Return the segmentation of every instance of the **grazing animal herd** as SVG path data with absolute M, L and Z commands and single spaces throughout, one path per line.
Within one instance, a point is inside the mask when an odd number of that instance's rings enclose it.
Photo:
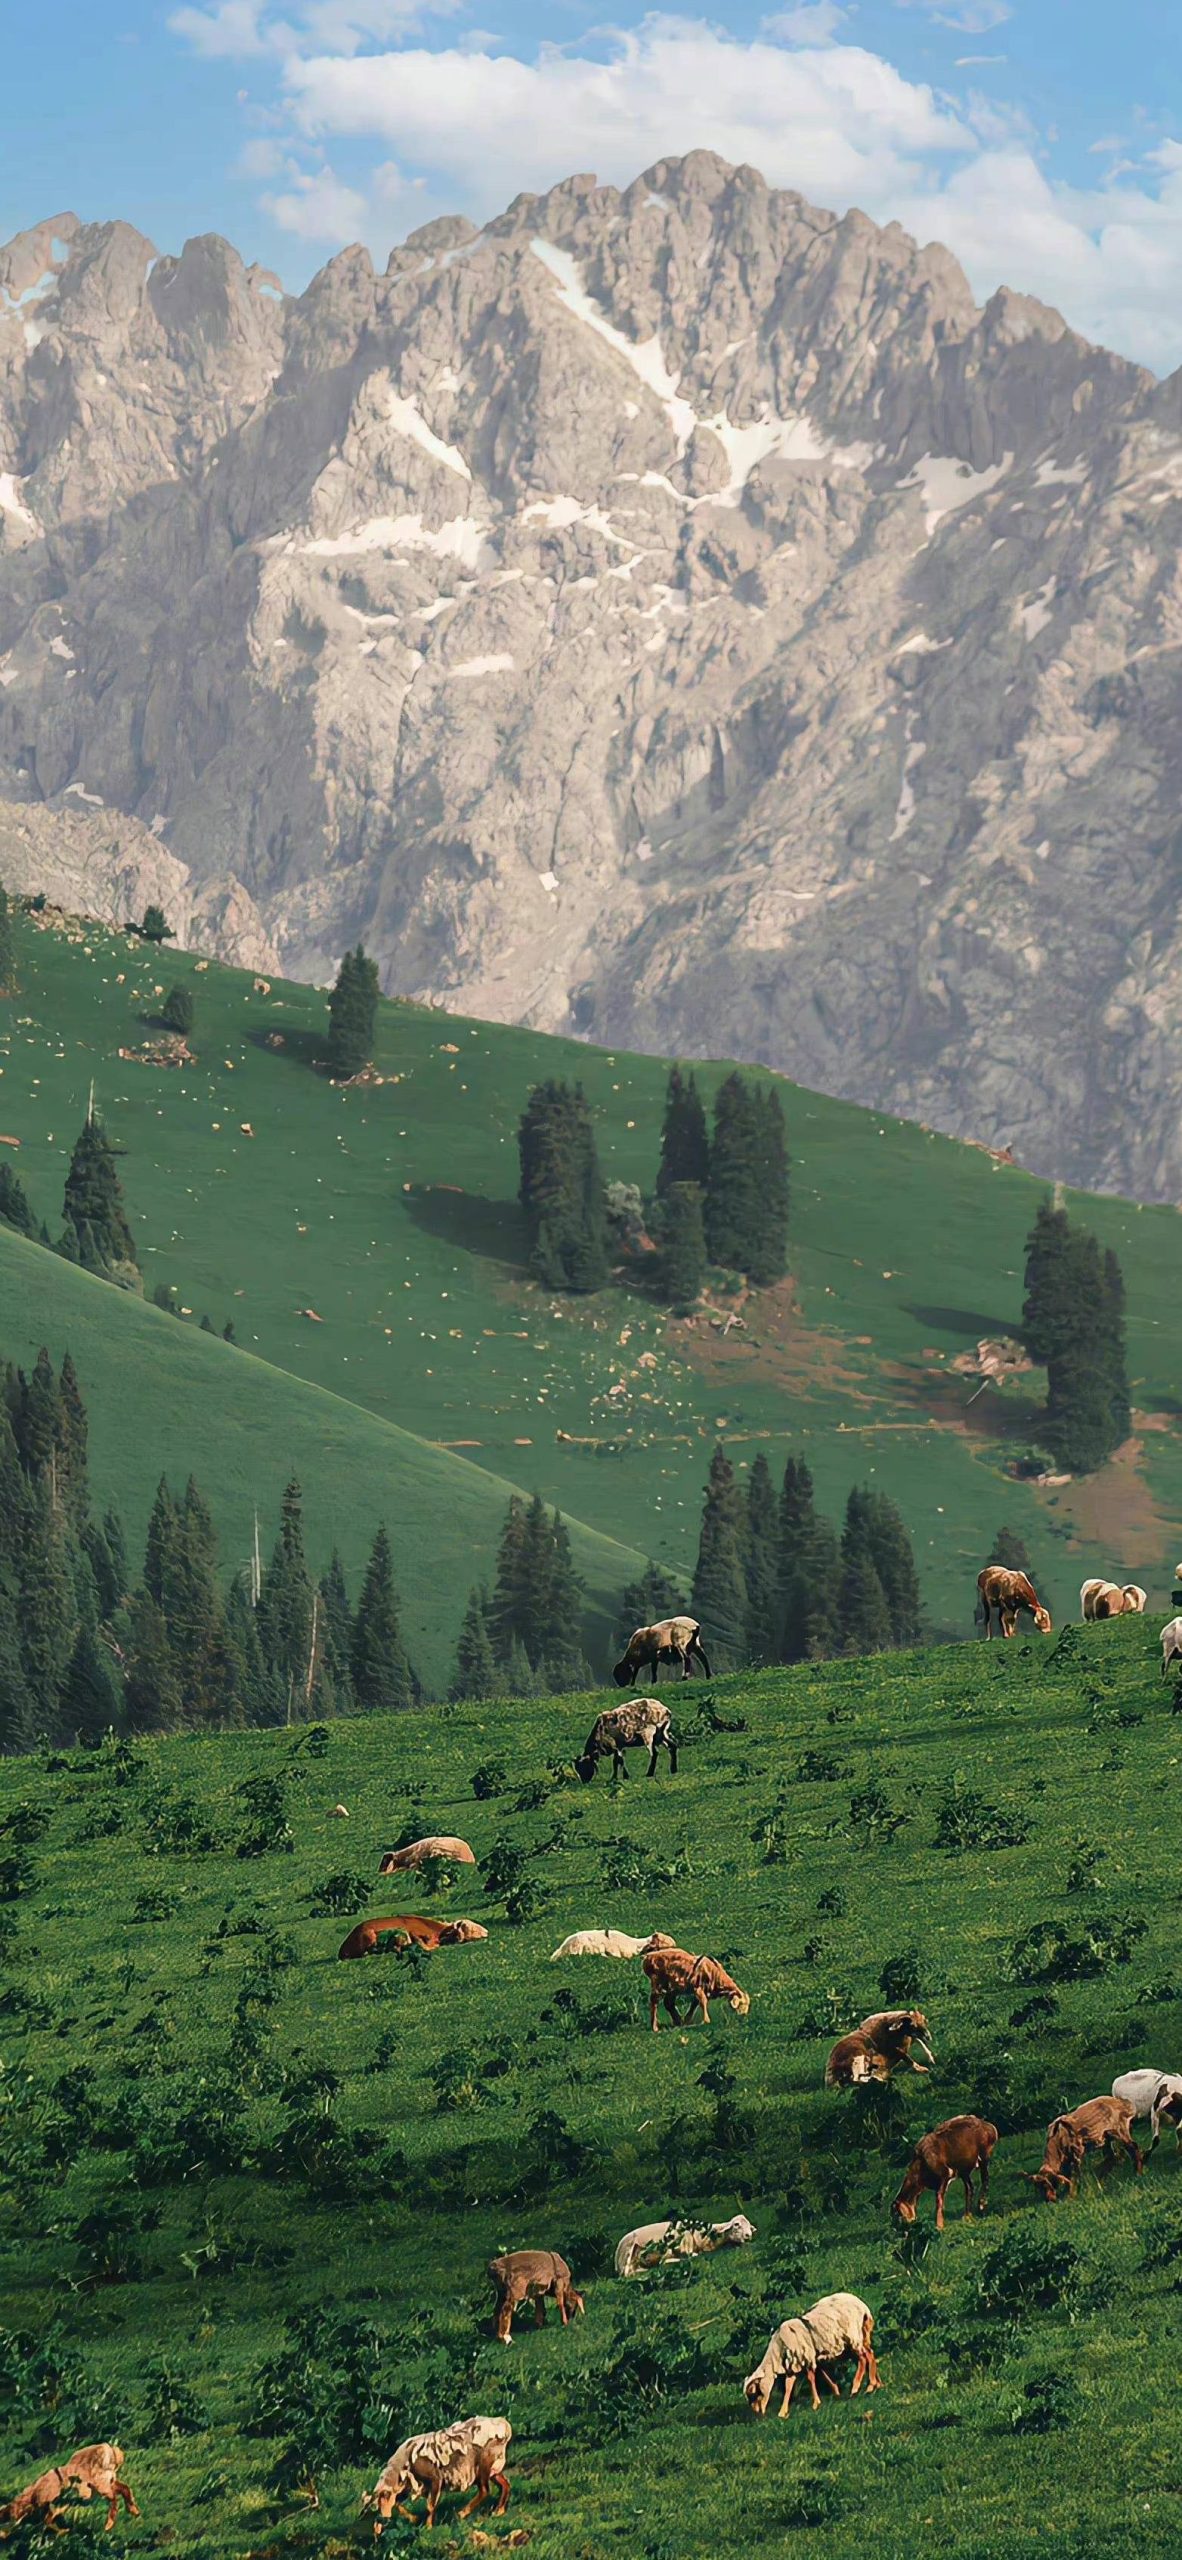
M 394 2514 L 412 2522 L 415 2503 L 431 2527 L 442 2495 L 470 2493 L 458 2513 L 464 2519 L 497 2492 L 496 2517 L 511 2498 L 506 2462 L 513 2430 L 505 2417 L 476 2415 L 400 2442 L 360 2505 L 379 2537 Z M 1182 2075 L 1139 2067 L 1117 2076 L 1110 2095 L 1093 2097 L 1050 2121 L 1040 2167 L 1020 2173 L 1048 2203 L 1074 2191 L 1089 2151 L 1104 2159 L 1124 2153 L 1139 2178 L 1145 2162 L 1133 2128 L 1147 2122 L 1152 2153 L 1166 2124 L 1182 2151 Z M 837 2292 L 781 2322 L 742 2388 L 752 2413 L 765 2416 L 779 2384 L 783 2419 L 802 2377 L 817 2410 L 820 2384 L 840 2398 L 836 2367 L 853 2358 L 852 2395 L 881 2388 L 871 2308 L 854 2293 Z M 590 1957 L 639 1962 L 648 1982 L 650 2027 L 658 2033 L 660 2009 L 680 2029 L 696 2017 L 708 2028 L 711 1998 L 747 2017 L 751 1998 L 713 1956 L 689 1952 L 660 1930 L 640 1936 L 609 1926 L 577 1930 L 564 1938 L 549 1961 Z M 918 2139 L 890 2211 L 897 2226 L 912 2226 L 925 2193 L 935 2197 L 935 2228 L 943 2232 L 948 2189 L 960 2180 L 966 2218 L 986 2213 L 998 2127 L 981 2116 L 965 2113 L 936 2126 Z M 926 2075 L 936 2064 L 926 2015 L 916 2008 L 871 2013 L 832 2046 L 825 2070 L 825 2087 L 846 2091 L 888 2081 L 903 2070 Z M 39 2475 L 0 2510 L 0 2523 L 54 2529 L 69 2494 L 107 2500 L 106 2530 L 113 2528 L 121 2501 L 133 2518 L 141 2512 L 120 2475 L 125 2456 L 118 2444 L 89 2445 Z M 544 2326 L 546 2301 L 555 2300 L 564 2327 L 586 2307 L 566 2259 L 551 2249 L 515 2249 L 490 2260 L 487 2272 L 496 2292 L 494 2336 L 510 2345 L 515 2315 L 532 2303 L 536 2327 Z M 721 2223 L 674 2216 L 638 2225 L 618 2242 L 613 2266 L 619 2279 L 754 2241 L 756 2228 L 742 2212 Z M 607 1759 L 615 1781 L 626 1776 L 625 1752 L 646 1749 L 651 1779 L 664 1752 L 675 1776 L 679 1754 L 669 1709 L 652 1697 L 630 1699 L 600 1715 L 574 1765 L 585 1783 Z M 337 1951 L 343 1960 L 378 1954 L 386 1942 L 427 1953 L 488 1940 L 488 1929 L 467 1919 L 406 1914 L 358 1921 Z M 666 1663 L 688 1679 L 696 1663 L 710 1676 L 698 1621 L 680 1615 L 636 1630 L 613 1674 L 620 1685 L 650 1666 L 654 1688 Z M 979 1573 L 977 1614 L 987 1637 L 1013 1638 L 1024 1613 L 1042 1634 L 1053 1624 L 1028 1575 L 992 1563 Z M 434 1862 L 475 1867 L 472 1847 L 456 1836 L 429 1834 L 382 1855 L 379 1874 L 412 1873 Z M 1146 1611 L 1148 1593 L 1138 1585 L 1093 1576 L 1080 1587 L 1080 1614 L 1088 1623 Z M 1163 1676 L 1182 1656 L 1182 1615 L 1161 1630 Z

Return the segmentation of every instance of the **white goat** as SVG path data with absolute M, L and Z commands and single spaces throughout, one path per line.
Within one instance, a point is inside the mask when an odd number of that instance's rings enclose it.
M 1163 1677 L 1167 1675 L 1171 1661 L 1175 1659 L 1182 1660 L 1182 1616 L 1175 1616 L 1161 1630 L 1161 1641 L 1163 1657 L 1162 1666 Z
M 476 2493 L 458 2513 L 465 2517 L 487 2498 L 491 2484 L 499 2487 L 498 2515 L 505 2511 L 510 2493 L 504 2464 L 513 2429 L 507 2419 L 477 2416 L 407 2438 L 396 2448 L 371 2491 L 364 2493 L 361 2510 L 375 2509 L 374 2535 L 380 2536 L 393 2511 L 413 2522 L 403 2498 L 426 2499 L 426 2524 L 432 2527 L 440 2495 L 445 2491 L 461 2492 L 475 2488 Z
M 806 2314 L 785 2320 L 773 2335 L 759 2365 L 746 2377 L 743 2388 L 749 2405 L 760 2418 L 767 2412 L 777 2380 L 784 2381 L 780 2417 L 786 2417 L 795 2384 L 802 2374 L 807 2378 L 814 2410 L 820 2405 L 816 2376 L 819 2367 L 829 2390 L 840 2397 L 839 2387 L 827 2368 L 849 2352 L 858 2359 L 850 2396 L 858 2392 L 866 2380 L 869 2391 L 880 2387 L 880 2376 L 872 2345 L 874 2319 L 867 2303 L 850 2293 L 841 2293 L 821 2298 Z
M 1151 2128 L 1150 2150 L 1157 2145 L 1162 2119 L 1175 2128 L 1177 2146 L 1182 2149 L 1182 2076 L 1145 2068 L 1137 2068 L 1119 2076 L 1113 2083 L 1112 2095 L 1132 2106 L 1134 2118 L 1147 2118 Z
M 610 1927 L 577 1931 L 566 1938 L 555 1950 L 550 1960 L 554 1962 L 567 1957 L 598 1956 L 619 1959 L 634 1959 L 654 1949 L 672 1946 L 675 1942 L 661 1933 L 653 1933 L 643 1939 Z
M 627 2278 L 652 2268 L 699 2255 L 712 2254 L 720 2248 L 747 2244 L 756 2237 L 755 2226 L 741 2213 L 725 2223 L 704 2224 L 673 2218 L 639 2226 L 622 2237 L 615 2254 L 615 2274 Z

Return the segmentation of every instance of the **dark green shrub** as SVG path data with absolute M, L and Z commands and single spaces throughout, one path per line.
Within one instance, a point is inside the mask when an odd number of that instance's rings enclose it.
M 209 2423 L 207 2414 L 193 2389 L 164 2362 L 158 2360 L 149 2364 L 145 2371 L 144 2433 L 152 2443 L 173 2442 L 203 2431 Z
M 1111 1965 L 1129 1963 L 1134 1948 L 1145 1935 L 1147 1923 L 1135 1913 L 1097 1914 L 1074 1939 L 1059 1921 L 1037 1922 L 1012 1944 L 1003 1962 L 1006 1970 L 1015 1981 L 1067 1981 L 1092 1979 L 1105 1974 Z
M 0 1837 L 9 1839 L 15 1848 L 30 1848 L 44 1837 L 50 1826 L 51 1816 L 47 1808 L 23 1801 L 15 1806 L 0 1825 Z
M 958 1772 L 938 1803 L 934 1846 L 956 1851 L 975 1850 L 993 1851 L 1023 1844 L 1030 1835 L 1031 1819 L 1020 1812 L 989 1803 L 983 1795 L 969 1787 Z
M 324 1878 L 307 1897 L 307 1907 L 315 1916 L 352 1917 L 361 1912 L 371 1897 L 371 1880 L 355 1871 L 338 1870 Z
M 918 2003 L 922 1987 L 922 1967 L 919 1951 L 911 1945 L 885 1961 L 878 1976 L 878 1989 L 889 2007 L 911 2007 Z
M 1083 2410 L 1083 2397 L 1073 2377 L 1065 2370 L 1049 2367 L 1029 2377 L 1024 2386 L 1021 2397 L 1009 2413 L 1009 2425 L 1016 2434 L 1039 2435 L 1062 2430 L 1078 2420 Z
M 977 2308 L 991 2316 L 1018 2319 L 1032 2310 L 1049 2310 L 1076 2299 L 1085 2273 L 1079 2252 L 1067 2236 L 1046 2228 L 1045 2222 L 1029 2220 L 1012 2223 L 991 2250 L 980 2271 L 976 2288 Z
M 38 1878 L 33 1862 L 24 1848 L 18 1848 L 0 1861 L 0 1903 L 12 1902 L 36 1889 Z
M 140 1892 L 132 1908 L 131 1917 L 134 1924 L 145 1924 L 166 1921 L 174 1916 L 177 1906 L 175 1897 L 161 1886 L 148 1886 Z
M 811 1748 L 803 1751 L 798 1757 L 794 1773 L 797 1781 L 803 1783 L 824 1783 L 837 1781 L 848 1774 L 848 1764 L 841 1761 L 831 1752 Z
M 506 1793 L 509 1785 L 508 1775 L 503 1763 L 493 1760 L 481 1764 L 472 1774 L 471 1783 L 473 1795 L 478 1801 L 491 1800 Z
M 187 1791 L 168 1791 L 156 1795 L 144 1808 L 143 1846 L 152 1855 L 198 1855 L 215 1853 L 225 1846 L 224 1839 L 207 1810 Z

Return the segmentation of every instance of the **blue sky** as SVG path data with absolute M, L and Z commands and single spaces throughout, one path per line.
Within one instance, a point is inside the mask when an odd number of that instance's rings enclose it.
M 491 215 L 522 188 L 541 189 L 577 169 L 624 183 L 656 158 L 705 144 L 839 210 L 851 204 L 953 247 L 982 297 L 1002 280 L 1059 305 L 1074 325 L 1165 372 L 1182 362 L 1182 0 L 938 0 L 783 0 L 710 12 L 605 10 L 588 0 L 328 0 L 58 0 L 51 28 L 27 3 L 9 13 L 0 145 L 0 238 L 58 209 L 130 220 L 167 250 L 195 231 L 220 230 L 296 288 L 344 242 L 363 237 L 377 257 L 438 211 Z

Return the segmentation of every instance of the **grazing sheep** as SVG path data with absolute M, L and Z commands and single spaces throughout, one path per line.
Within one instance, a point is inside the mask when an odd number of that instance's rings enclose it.
M 455 1864 L 475 1865 L 477 1861 L 469 1845 L 459 1838 L 443 1835 L 428 1835 L 404 1847 L 383 1853 L 379 1871 L 382 1876 L 404 1869 L 416 1868 L 434 1859 L 447 1860 Z
M 802 2374 L 808 2379 L 813 2409 L 820 2406 L 817 2372 L 835 2396 L 840 2396 L 839 2386 L 828 2369 L 849 2352 L 858 2359 L 850 2396 L 856 2395 L 865 2381 L 870 2391 L 880 2388 L 881 2378 L 872 2346 L 875 2319 L 866 2303 L 850 2293 L 839 2293 L 822 2298 L 803 2316 L 786 2319 L 774 2333 L 759 2365 L 746 2377 L 743 2388 L 748 2404 L 760 2418 L 769 2408 L 776 2382 L 782 2380 L 784 2388 L 779 2417 L 786 2418 L 795 2384 Z
M 687 1615 L 678 1615 L 634 1631 L 620 1661 L 614 1666 L 613 1676 L 618 1686 L 634 1682 L 642 1669 L 651 1666 L 653 1687 L 657 1685 L 662 1660 L 679 1663 L 681 1679 L 691 1677 L 691 1663 L 698 1662 L 706 1676 L 710 1677 L 710 1667 L 702 1644 L 700 1623 Z
M 573 1932 L 554 1950 L 551 1962 L 570 1957 L 598 1956 L 618 1959 L 633 1959 L 653 1950 L 672 1947 L 675 1941 L 658 1931 L 642 1939 L 610 1927 Z
M 411 1915 L 367 1919 L 356 1924 L 338 1950 L 339 1959 L 358 1958 L 378 1953 L 381 1936 L 388 1934 L 405 1944 L 414 1944 L 426 1951 L 434 1951 L 445 1946 L 488 1940 L 488 1929 L 467 1919 L 440 1920 Z
M 1052 2120 L 1047 2130 L 1043 2162 L 1035 2173 L 1022 2173 L 1047 2201 L 1057 2201 L 1060 2188 L 1073 2194 L 1086 2152 L 1091 2147 L 1108 2154 L 1112 2145 L 1123 2149 L 1131 2157 L 1137 2177 L 1142 2173 L 1142 2155 L 1132 2136 L 1133 2109 L 1128 2101 L 1114 2096 L 1098 2097 Z
M 426 2499 L 425 2526 L 433 2526 L 439 2498 L 445 2492 L 476 2491 L 458 2515 L 465 2518 L 486 2500 L 492 2485 L 500 2490 L 495 2515 L 505 2513 L 511 2490 L 504 2464 L 513 2430 L 507 2419 L 476 2416 L 462 2420 L 446 2428 L 421 2433 L 403 2441 L 386 2464 L 373 2489 L 363 2494 L 361 2511 L 375 2510 L 374 2536 L 379 2538 L 393 2511 L 409 2522 L 415 2521 L 403 2499 Z
M 623 1754 L 631 1748 L 646 1748 L 649 1752 L 648 1777 L 655 1777 L 661 1749 L 668 1753 L 671 1776 L 677 1772 L 678 1746 L 672 1730 L 670 1710 L 658 1701 L 635 1698 L 604 1712 L 598 1719 L 574 1765 L 582 1782 L 590 1784 L 600 1759 L 611 1758 L 613 1777 L 624 1778 L 627 1773 Z
M 634 2229 L 623 2236 L 615 2252 L 615 2273 L 625 2279 L 655 2267 L 701 2255 L 712 2254 L 723 2247 L 745 2245 L 756 2237 L 755 2226 L 741 2213 L 725 2223 L 704 2224 L 676 2218 L 653 2222 Z
M 1163 1627 L 1160 1638 L 1163 1656 L 1162 1665 L 1162 1675 L 1167 1677 L 1171 1661 L 1182 1660 L 1182 1616 L 1176 1616 Z
M 736 2014 L 746 2017 L 750 2008 L 750 1996 L 739 1987 L 716 1960 L 708 1956 L 696 1956 L 673 1946 L 654 1950 L 644 1957 L 642 1968 L 650 1983 L 650 2023 L 653 2033 L 658 2032 L 657 2010 L 662 2003 L 675 2026 L 682 2025 L 678 2002 L 687 1995 L 697 2007 L 704 2026 L 710 2023 L 708 1997 L 723 1999 Z
M 569 2265 L 557 2253 L 545 2250 L 517 2250 L 489 2261 L 488 2274 L 499 2291 L 494 2330 L 499 2342 L 510 2344 L 514 2312 L 531 2297 L 534 2303 L 536 2327 L 545 2325 L 545 2300 L 551 2296 L 557 2301 L 564 2327 L 573 2314 L 581 2314 L 585 2308 L 583 2295 L 575 2289 Z
M 1039 1633 L 1052 1632 L 1052 1616 L 1038 1599 L 1032 1583 L 1026 1574 L 993 1564 L 983 1569 L 977 1578 L 978 1614 L 983 1617 L 986 1638 L 992 1637 L 995 1612 L 1002 1638 L 1011 1638 L 1016 1632 L 1018 1614 L 1024 1610 L 1031 1615 Z
M 950 2119 L 919 2139 L 891 2210 L 898 2221 L 908 2225 L 915 2223 L 918 2199 L 925 2190 L 934 2190 L 936 2197 L 936 2231 L 943 2231 L 945 2198 L 954 2175 L 960 2178 L 964 2187 L 966 2219 L 973 2213 L 973 2174 L 980 2176 L 979 2215 L 987 2211 L 991 2157 L 998 2138 L 998 2127 L 972 2113 Z
M 921 2074 L 935 2062 L 928 2040 L 929 2032 L 925 2014 L 918 2010 L 896 2010 L 884 2013 L 874 2013 L 862 2021 L 858 2029 L 838 2040 L 829 2054 L 824 2083 L 831 2087 L 849 2087 L 873 2080 L 885 2083 L 895 2071 L 906 2067 Z M 911 2059 L 911 2049 L 913 2042 L 926 2059 L 921 2063 Z
M 131 2517 L 141 2514 L 130 2487 L 117 2476 L 126 2458 L 120 2446 L 105 2442 L 82 2447 L 62 2465 L 47 2469 L 0 2510 L 0 2521 L 17 2525 L 32 2515 L 43 2528 L 53 2528 L 69 2488 L 76 2487 L 79 2499 L 87 2504 L 94 2494 L 108 2501 L 105 2531 L 113 2529 L 120 2499 Z
M 1117 2077 L 1113 2082 L 1112 2095 L 1132 2107 L 1134 2119 L 1147 2118 L 1151 2128 L 1150 2151 L 1157 2145 L 1162 2120 L 1175 2128 L 1177 2148 L 1182 2148 L 1182 2077 L 1146 2068 L 1137 2068 Z
M 1120 1585 L 1102 1578 L 1092 1578 L 1082 1583 L 1080 1595 L 1081 1615 L 1085 1621 L 1104 1620 L 1126 1614 L 1143 1614 L 1148 1596 L 1143 1587 L 1130 1584 Z

